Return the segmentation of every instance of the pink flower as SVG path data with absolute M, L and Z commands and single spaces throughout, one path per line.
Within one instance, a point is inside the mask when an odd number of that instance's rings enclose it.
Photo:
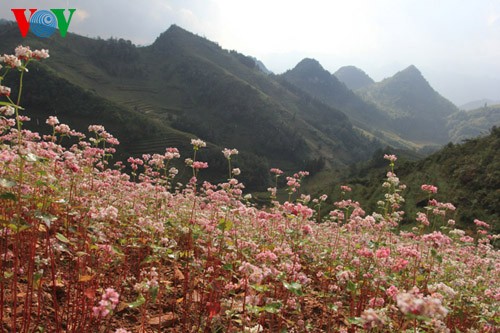
M 302 229 L 304 235 L 308 235 L 311 234 L 313 230 L 311 226 L 307 224 L 303 226 Z
M 171 160 L 175 158 L 180 158 L 180 154 L 177 148 L 174 148 L 170 147 L 168 148 L 167 148 L 165 153 L 165 157 L 167 160 Z
M 127 330 L 122 328 L 118 328 L 114 333 L 131 333 L 131 332 Z
M 443 318 L 447 316 L 448 310 L 442 306 L 441 300 L 437 298 L 429 297 L 422 298 L 421 296 L 409 293 L 401 293 L 397 295 L 397 305 L 401 311 L 405 314 L 419 315 L 431 318 Z
M 490 227 L 490 225 L 480 220 L 476 219 L 475 218 L 474 223 L 477 225 L 475 226 L 481 227 L 485 227 L 483 228 L 489 229 Z
M 351 192 L 352 190 L 352 188 L 348 186 L 343 185 L 339 188 L 341 188 L 341 191 L 346 192 Z
M 371 308 L 364 310 L 362 314 L 361 315 L 361 319 L 363 323 L 363 328 L 367 330 L 372 330 L 372 328 L 376 328 L 378 327 L 382 328 L 385 326 L 386 322 L 386 318 L 383 317 L 382 313 L 376 312 L 374 309 Z
M 191 164 L 192 168 L 197 169 L 203 169 L 208 168 L 208 164 L 207 162 L 195 161 Z
M 92 309 L 94 316 L 98 318 L 103 318 L 107 316 L 112 310 L 114 310 L 119 302 L 119 294 L 112 288 L 107 288 L 101 298 L 99 302 L 99 306 L 94 306 Z
M 397 295 L 399 291 L 398 288 L 393 285 L 392 285 L 386 290 L 386 294 L 394 300 L 396 300 L 396 295 Z
M 63 134 L 68 134 L 71 130 L 69 126 L 65 124 L 56 125 L 54 129 L 56 133 Z
M 393 163 L 397 160 L 397 159 L 396 155 L 391 155 L 385 154 L 384 157 L 384 159 L 388 160 Z
M 461 241 L 465 243 L 473 243 L 474 241 L 474 239 L 472 237 L 468 236 L 464 236 L 460 238 L 460 242 Z
M 422 236 L 422 240 L 426 242 L 432 243 L 436 247 L 440 247 L 444 245 L 447 245 L 451 243 L 451 239 L 447 236 L 443 234 L 440 232 L 435 231 L 435 232 Z
M 278 259 L 277 255 L 273 252 L 269 250 L 264 251 L 256 255 L 256 259 L 262 262 L 268 261 L 273 262 L 277 261 Z
M 104 132 L 105 130 L 103 126 L 101 125 L 89 125 L 88 130 L 90 132 L 98 132 L 96 133 Z
M 372 307 L 381 307 L 383 306 L 385 302 L 383 298 L 379 297 L 375 298 L 371 298 L 368 303 L 369 306 Z
M 298 216 L 302 216 L 304 218 L 308 218 L 312 216 L 313 212 L 313 210 L 306 206 L 299 203 L 295 205 L 294 204 L 287 201 L 283 205 L 283 206 L 288 213 Z
M 385 247 L 381 247 L 383 248 L 378 249 L 375 254 L 377 258 L 385 258 L 389 257 L 390 253 L 390 248 Z
M 239 153 L 237 149 L 230 149 L 224 148 L 222 151 L 226 159 L 230 159 L 232 155 L 237 155 Z
M 408 265 L 409 261 L 405 259 L 401 258 L 398 258 L 394 264 L 392 265 L 391 269 L 393 272 L 397 272 L 402 270 Z
M 421 189 L 424 191 L 429 193 L 430 194 L 432 193 L 433 194 L 437 193 L 438 189 L 437 187 L 433 185 L 423 184 L 422 186 L 421 184 Z
M 430 225 L 430 223 L 428 219 L 426 214 L 421 212 L 417 212 L 417 216 L 418 216 L 416 219 L 417 221 L 422 223 L 423 225 L 428 226 Z
M 46 124 L 50 125 L 51 126 L 55 126 L 59 124 L 59 121 L 57 117 L 53 116 L 48 116 L 50 117 L 46 120 Z
M 276 176 L 280 176 L 279 175 L 283 174 L 283 171 L 277 168 L 272 168 L 271 167 L 270 172 L 276 175 Z

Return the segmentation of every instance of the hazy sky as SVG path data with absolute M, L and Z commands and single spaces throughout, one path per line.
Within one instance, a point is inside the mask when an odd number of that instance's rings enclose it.
M 135 44 L 146 45 L 152 43 L 158 35 L 174 23 L 188 30 L 218 43 L 224 48 L 231 49 L 259 58 L 272 71 L 279 73 L 294 67 L 303 57 L 315 58 L 328 70 L 333 73 L 343 65 L 357 65 L 377 81 L 394 74 L 412 64 L 418 67 L 434 88 L 444 96 L 459 105 L 472 100 L 484 98 L 500 100 L 500 0 L 290 0 L 136 0 L 11 0 L 0 3 L 0 18 L 14 19 L 10 8 L 76 8 L 75 16 L 68 31 L 91 37 L 118 37 L 132 40 Z

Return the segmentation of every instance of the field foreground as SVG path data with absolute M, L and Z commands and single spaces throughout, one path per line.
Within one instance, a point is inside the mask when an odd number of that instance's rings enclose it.
M 499 325 L 500 277 L 500 254 L 491 244 L 498 236 L 490 235 L 488 223 L 476 220 L 473 234 L 456 229 L 446 215 L 455 208 L 452 204 L 439 202 L 433 198 L 438 188 L 427 184 L 422 185 L 430 200 L 415 218 L 419 226 L 410 232 L 399 231 L 404 187 L 394 173 L 395 155 L 386 156 L 389 171 L 382 185 L 387 191 L 378 211 L 368 215 L 358 203 L 348 199 L 349 187 L 341 186 L 343 197 L 326 218 L 319 219 L 321 209 L 328 210 L 325 196 L 315 199 L 300 194 L 300 180 L 308 173 L 300 172 L 287 178 L 288 201 L 281 203 L 276 200 L 276 187 L 270 189 L 270 207 L 256 208 L 236 178 L 241 171 L 231 167 L 231 160 L 237 157 L 237 149 L 225 149 L 220 156 L 228 161 L 228 182 L 216 185 L 198 180 L 207 164 L 196 159 L 196 153 L 206 145 L 202 140 L 192 139 L 193 155 L 185 161 L 193 176 L 186 185 L 174 183 L 177 170 L 171 166 L 181 156 L 176 148 L 167 148 L 164 154 L 146 155 L 111 166 L 108 162 L 118 141 L 101 126 L 91 125 L 89 139 L 52 117 L 46 121 L 53 129 L 52 135 L 44 136 L 22 129 L 22 123 L 29 120 L 20 106 L 24 68 L 30 62 L 44 57 L 26 48 L 17 48 L 15 58 L 1 57 L 4 71 L 22 73 L 16 102 L 11 99 L 11 89 L 4 86 L 5 72 L 0 79 L 0 96 L 6 100 L 0 106 L 0 304 L 1 332 L 406 332 L 494 332 Z M 276 178 L 285 176 L 277 169 L 271 169 Z

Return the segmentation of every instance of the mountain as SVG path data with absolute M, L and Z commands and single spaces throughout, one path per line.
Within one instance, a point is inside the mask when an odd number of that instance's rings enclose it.
M 379 109 L 384 111 L 391 120 L 391 126 L 397 134 L 406 139 L 423 144 L 444 144 L 450 140 L 446 126 L 446 118 L 459 111 L 457 107 L 434 90 L 416 67 L 412 65 L 393 76 L 370 86 L 356 91 L 366 100 L 375 103 Z
M 106 123 L 121 131 L 116 135 L 122 143 L 124 151 L 133 154 L 161 152 L 168 146 L 180 147 L 185 156 L 189 156 L 189 138 L 198 137 L 210 142 L 203 156 L 215 170 L 224 168 L 225 163 L 220 152 L 223 147 L 238 148 L 241 154 L 234 161 L 242 170 L 242 181 L 260 188 L 266 188 L 269 165 L 289 170 L 295 170 L 312 166 L 316 168 L 340 166 L 365 158 L 375 149 L 376 145 L 355 129 L 345 114 L 313 98 L 306 93 L 287 84 L 281 78 L 263 73 L 253 59 L 237 52 L 224 50 L 217 44 L 173 25 L 150 46 L 138 47 L 123 39 L 100 40 L 70 34 L 65 38 L 38 39 L 30 37 L 22 40 L 16 26 L 0 30 L 0 53 L 10 53 L 20 43 L 36 48 L 49 48 L 51 57 L 38 66 L 44 78 L 54 83 L 54 89 L 46 89 L 31 72 L 26 77 L 26 98 L 24 106 L 29 110 L 40 109 L 42 104 L 48 113 L 56 112 L 62 121 L 77 122 L 80 127 L 101 120 L 96 114 L 106 118 Z M 115 111 L 103 115 L 101 103 L 112 105 Z
M 453 142 L 460 142 L 466 139 L 487 134 L 492 126 L 500 126 L 500 104 L 497 105 L 485 106 L 469 111 L 461 111 L 450 115 L 447 119 L 447 125 L 450 138 Z
M 497 101 L 489 99 L 483 99 L 479 100 L 471 101 L 469 102 L 459 106 L 459 109 L 462 110 L 469 111 L 492 105 L 500 104 L 500 101 Z
M 343 66 L 337 70 L 334 74 L 337 79 L 345 84 L 349 89 L 354 90 L 367 87 L 373 84 L 375 81 L 362 70 L 354 66 Z
M 403 139 L 394 133 L 390 126 L 390 119 L 387 114 L 378 109 L 374 103 L 366 101 L 356 94 L 329 72 L 323 68 L 317 60 L 305 58 L 301 61 L 292 69 L 284 73 L 280 76 L 283 80 L 296 87 L 306 92 L 318 100 L 344 112 L 350 119 L 356 127 L 385 144 L 397 147 L 412 148 L 419 148 L 413 143 Z

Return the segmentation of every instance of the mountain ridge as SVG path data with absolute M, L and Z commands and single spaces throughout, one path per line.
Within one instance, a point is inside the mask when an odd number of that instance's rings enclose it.
M 366 100 L 375 103 L 379 109 L 384 111 L 391 119 L 391 126 L 406 139 L 427 144 L 444 144 L 450 140 L 446 127 L 446 117 L 459 111 L 457 107 L 434 90 L 416 66 L 411 65 L 392 76 L 363 89 L 359 89 L 357 93 Z
M 358 89 L 367 87 L 375 83 L 373 79 L 361 69 L 357 67 L 351 65 L 349 66 L 343 66 L 338 69 L 333 75 L 342 82 L 350 89 L 354 91 Z

